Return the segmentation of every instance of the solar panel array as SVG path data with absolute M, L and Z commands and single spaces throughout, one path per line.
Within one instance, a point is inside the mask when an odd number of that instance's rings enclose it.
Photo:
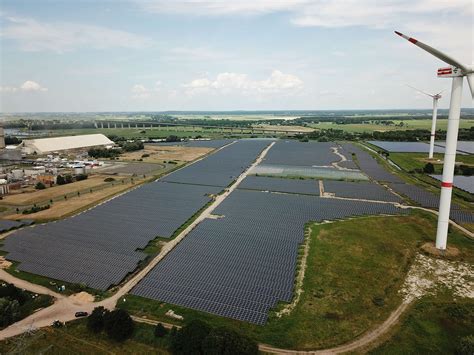
M 52 278 L 85 284 L 93 288 L 104 290 L 111 285 L 119 283 L 126 275 L 137 267 L 138 262 L 144 259 L 146 255 L 135 250 L 144 248 L 150 241 L 158 236 L 168 237 L 211 199 L 207 194 L 217 193 L 222 189 L 215 187 L 177 184 L 160 182 L 153 182 L 111 200 L 88 211 L 67 219 L 21 230 L 5 240 L 3 249 L 8 252 L 8 259 L 21 262 L 19 269 Z
M 103 290 L 119 282 L 129 273 L 136 269 L 138 263 L 147 256 L 136 249 L 144 249 L 149 241 L 157 237 L 171 237 L 176 230 L 211 200 L 210 194 L 217 194 L 231 181 L 229 176 L 239 176 L 270 142 L 243 140 L 219 151 L 217 158 L 211 155 L 195 164 L 184 168 L 172 174 L 188 178 L 189 184 L 158 181 L 144 185 L 85 212 L 67 219 L 18 231 L 5 240 L 3 249 L 8 252 L 8 259 L 21 262 L 18 269 L 56 279 L 77 283 L 83 283 L 90 287 Z M 202 185 L 195 185 L 200 182 L 207 182 Z M 218 182 L 217 186 L 208 186 Z M 217 178 L 212 176 L 216 172 Z
M 209 156 L 205 159 L 199 161 L 181 170 L 179 170 L 162 179 L 164 181 L 225 187 L 233 181 L 253 162 L 263 149 L 270 144 L 270 140 L 241 140 L 228 146 Z
M 457 146 L 457 151 L 462 153 L 473 154 L 474 154 L 474 141 L 458 141 Z M 445 147 L 446 143 L 447 142 L 435 142 L 435 145 L 438 145 L 442 147 Z
M 360 169 L 369 176 L 374 179 L 379 181 L 383 181 L 395 183 L 403 183 L 405 182 L 395 175 L 390 173 L 377 162 L 377 160 L 364 150 L 353 144 L 349 143 L 342 144 L 345 151 L 356 154 Z
M 406 213 L 389 204 L 329 199 L 302 195 L 269 193 L 245 190 L 235 190 L 214 212 L 225 217 L 215 220 L 209 219 L 202 222 L 181 242 L 132 290 L 133 294 L 223 316 L 258 324 L 266 323 L 269 310 L 280 300 L 287 302 L 291 301 L 299 246 L 304 240 L 304 224 L 311 220 L 316 221 L 340 219 L 357 215 L 389 214 Z
M 429 144 L 424 142 L 402 142 L 380 141 L 369 141 L 367 142 L 389 152 L 401 152 L 424 153 L 429 153 Z M 444 148 L 436 146 L 435 145 L 434 150 L 435 153 L 444 153 Z
M 454 178 L 453 182 L 454 186 L 458 188 L 468 192 L 472 194 L 474 194 L 474 176 L 467 176 L 455 175 Z M 433 178 L 437 180 L 442 181 L 442 175 L 429 175 Z
M 335 147 L 335 144 L 330 142 L 308 142 L 304 143 L 293 140 L 278 140 L 265 157 L 264 162 L 266 164 L 286 165 L 307 166 L 330 166 L 331 163 L 339 161 L 340 157 L 335 154 L 331 149 L 331 147 Z
M 324 192 L 335 193 L 336 198 L 337 197 L 355 198 L 390 202 L 402 202 L 402 199 L 385 188 L 375 183 L 366 181 L 355 182 L 326 180 L 324 182 Z
M 349 169 L 359 169 L 359 168 L 355 162 L 354 160 L 353 162 L 352 152 L 345 149 L 345 145 L 339 145 L 339 152 L 346 157 L 347 160 L 342 162 L 338 162 L 338 165 L 341 167 Z
M 0 233 L 2 233 L 13 229 L 22 227 L 23 226 L 31 225 L 34 222 L 31 220 L 21 220 L 17 221 L 7 220 L 0 220 Z
M 290 179 L 274 177 L 267 177 L 247 176 L 240 184 L 237 188 L 242 189 L 265 191 L 269 191 L 291 193 L 314 195 L 319 195 L 319 181 L 312 179 L 300 180 L 302 179 Z

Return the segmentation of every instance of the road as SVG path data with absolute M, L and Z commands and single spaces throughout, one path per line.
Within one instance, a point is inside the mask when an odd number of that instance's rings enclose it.
M 56 293 L 46 288 L 18 279 L 2 270 L 1 269 L 0 278 L 32 292 L 50 294 L 56 299 L 54 304 L 33 314 L 26 318 L 0 331 L 0 340 L 19 335 L 32 327 L 39 328 L 49 326 L 56 320 L 63 322 L 67 322 L 75 319 L 74 312 L 81 311 L 91 312 L 95 307 L 102 306 L 109 310 L 113 310 L 118 302 L 122 300 L 127 293 L 142 279 L 183 239 L 202 221 L 208 217 L 238 186 L 241 182 L 248 175 L 252 168 L 260 163 L 275 143 L 273 142 L 263 150 L 251 166 L 246 169 L 236 180 L 232 186 L 224 190 L 224 192 L 216 197 L 212 204 L 208 207 L 185 229 L 174 239 L 167 243 L 156 257 L 152 261 L 118 289 L 116 293 L 110 297 L 99 302 L 91 302 L 83 301 L 73 295 L 68 297 Z

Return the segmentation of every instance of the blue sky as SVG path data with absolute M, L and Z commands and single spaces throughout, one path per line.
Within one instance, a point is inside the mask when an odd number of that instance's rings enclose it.
M 430 99 L 409 89 L 405 83 L 427 91 L 447 91 L 439 106 L 448 107 L 450 80 L 436 78 L 436 69 L 446 65 L 393 34 L 393 30 L 399 30 L 445 51 L 467 64 L 473 63 L 473 6 L 471 0 L 396 0 L 392 1 L 358 0 L 333 1 L 323 0 L 184 1 L 164 0 L 97 1 L 0 0 L 0 112 L 53 111 L 112 111 L 314 109 L 427 108 L 431 105 Z M 465 84 L 463 106 L 473 107 Z

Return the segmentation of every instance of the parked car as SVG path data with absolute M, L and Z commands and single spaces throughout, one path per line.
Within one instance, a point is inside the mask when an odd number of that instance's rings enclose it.
M 80 317 L 84 317 L 88 316 L 88 312 L 83 311 L 79 311 L 75 313 L 75 317 L 79 318 Z

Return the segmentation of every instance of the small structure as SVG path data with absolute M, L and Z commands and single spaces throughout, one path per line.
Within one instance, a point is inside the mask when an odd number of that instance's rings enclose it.
M 89 135 L 85 135 L 71 136 L 48 138 L 25 140 L 22 143 L 22 149 L 25 154 L 36 154 L 41 155 L 53 152 L 58 152 L 72 150 L 79 150 L 88 149 L 94 147 L 112 147 L 115 143 L 102 134 L 91 134 Z
M 5 195 L 9 193 L 9 188 L 8 183 L 6 179 L 0 179 L 0 195 Z

